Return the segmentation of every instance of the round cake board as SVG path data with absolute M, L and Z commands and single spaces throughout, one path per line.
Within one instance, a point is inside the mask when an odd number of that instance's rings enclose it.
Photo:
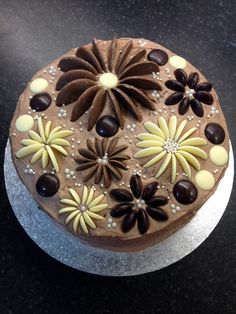
M 56 222 L 45 212 L 36 203 L 27 189 L 20 180 L 13 164 L 11 156 L 11 149 L 8 141 L 5 153 L 4 170 L 6 187 L 10 203 L 15 214 L 19 222 L 27 233 L 36 244 L 48 254 L 62 263 L 78 270 L 99 275 L 108 276 L 129 276 L 147 273 L 161 269 L 178 261 L 196 249 L 210 234 L 217 225 L 225 210 L 230 197 L 233 184 L 234 170 L 234 160 L 232 146 L 230 146 L 229 164 L 224 176 L 220 182 L 216 191 L 197 213 L 192 220 L 179 230 L 160 243 L 143 251 L 130 253 L 116 252 L 95 248 L 81 243 L 75 235 L 68 231 L 63 226 Z

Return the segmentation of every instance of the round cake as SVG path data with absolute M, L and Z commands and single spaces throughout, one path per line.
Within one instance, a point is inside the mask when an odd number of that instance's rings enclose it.
M 145 39 L 122 38 L 103 41 L 95 39 L 89 44 L 72 50 L 55 60 L 35 74 L 21 95 L 10 128 L 10 140 L 13 161 L 20 178 L 39 205 L 45 211 L 56 221 L 65 226 L 65 232 L 73 232 L 79 241 L 97 247 L 117 251 L 139 251 L 160 242 L 188 222 L 215 191 L 228 165 L 229 145 L 229 136 L 224 116 L 216 93 L 211 83 L 189 62 L 160 45 Z

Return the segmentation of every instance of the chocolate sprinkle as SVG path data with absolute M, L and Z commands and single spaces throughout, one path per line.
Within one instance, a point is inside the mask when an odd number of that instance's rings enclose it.
M 178 182 L 177 182 L 174 187 L 173 190 L 173 194 L 175 198 L 179 203 L 187 205 L 193 203 L 196 199 L 198 195 L 198 191 L 196 187 L 191 181 L 187 180 L 182 180 Z
M 34 95 L 32 99 L 30 101 L 30 105 L 31 109 L 36 111 L 37 112 L 45 111 L 50 105 L 51 103 L 51 98 L 49 94 L 47 93 L 41 93 Z
M 211 143 L 216 144 L 220 144 L 224 141 L 225 137 L 225 132 L 223 128 L 219 124 L 215 123 L 210 123 L 206 126 L 205 130 L 205 134 L 207 138 Z
M 56 175 L 48 173 L 45 173 L 39 177 L 36 183 L 36 189 L 39 195 L 43 196 L 44 197 L 50 197 L 56 194 L 60 186 L 60 183 L 58 178 Z

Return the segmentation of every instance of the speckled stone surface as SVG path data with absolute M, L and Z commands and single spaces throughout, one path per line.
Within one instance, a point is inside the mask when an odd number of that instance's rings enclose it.
M 133 1 L 28 1 L 2 0 L 0 4 L 0 95 L 1 121 L 0 127 L 1 141 L 1 162 L 8 135 L 8 127 L 18 98 L 26 83 L 37 70 L 72 47 L 87 43 L 93 35 L 99 38 L 111 38 L 114 34 L 118 36 L 145 37 L 160 43 L 190 60 L 215 86 L 228 124 L 233 147 L 236 141 L 235 122 L 236 77 L 235 66 L 236 51 L 235 16 L 236 5 L 234 1 L 143 1 L 139 0 Z M 235 227 L 236 221 L 236 194 L 233 192 L 227 209 L 219 224 L 207 240 L 193 253 L 180 262 L 155 273 L 129 278 L 108 278 L 85 274 L 68 268 L 49 257 L 33 243 L 18 224 L 7 200 L 4 187 L 3 172 L 1 176 L 0 239 L 0 305 L 1 313 L 68 313 L 182 313 L 234 313 L 236 306 L 235 292 L 236 288 L 236 251 L 235 247 L 236 239 Z

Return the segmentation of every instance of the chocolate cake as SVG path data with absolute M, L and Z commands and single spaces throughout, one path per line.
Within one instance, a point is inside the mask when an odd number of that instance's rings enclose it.
M 188 222 L 215 191 L 228 165 L 229 143 L 229 136 L 224 116 L 216 93 L 211 83 L 189 62 L 160 45 L 145 39 L 121 38 L 106 41 L 93 39 L 92 43 L 72 50 L 52 62 L 37 73 L 28 84 L 19 99 L 10 129 L 10 137 L 12 157 L 19 176 L 41 208 L 55 220 L 65 227 L 65 231 L 74 233 L 78 240 L 90 245 L 111 250 L 128 251 L 138 251 L 160 242 Z

